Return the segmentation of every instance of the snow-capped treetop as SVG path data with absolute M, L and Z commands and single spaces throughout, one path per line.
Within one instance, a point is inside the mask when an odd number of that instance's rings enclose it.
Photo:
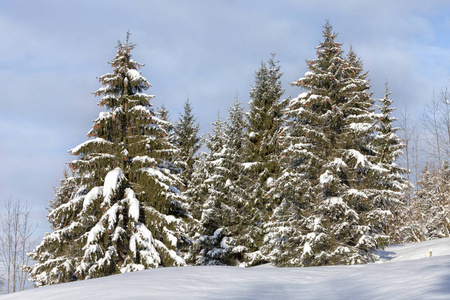
M 200 128 L 198 124 L 196 124 L 196 119 L 192 113 L 192 108 L 188 98 L 184 107 L 184 114 L 181 114 L 174 127 L 174 134 L 175 144 L 180 148 L 180 154 L 179 163 L 182 170 L 181 176 L 186 186 L 191 179 L 194 164 L 196 159 L 196 155 L 202 144 L 202 138 L 198 136 Z

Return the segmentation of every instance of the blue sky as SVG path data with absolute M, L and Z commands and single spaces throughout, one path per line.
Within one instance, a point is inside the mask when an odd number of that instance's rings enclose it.
M 328 18 L 346 52 L 351 44 L 369 72 L 374 97 L 383 97 L 384 83 L 388 79 L 396 107 L 408 106 L 413 116 L 419 116 L 425 102 L 431 98 L 433 93 L 448 85 L 450 72 L 450 3 L 446 1 L 336 1 L 332 0 L 304 1 L 285 0 L 209 1 L 136 1 L 61 1 L 21 0 L 23 1 L 0 1 L 0 79 L 1 85 L 0 112 L 0 200 L 18 198 L 33 204 L 33 219 L 39 223 L 38 234 L 48 230 L 45 218 L 47 205 L 67 163 L 74 159 L 66 152 L 87 139 L 86 134 L 100 111 L 97 105 L 98 100 L 90 93 L 99 88 L 97 77 L 111 70 L 107 62 L 113 58 L 117 41 L 125 39 L 127 29 L 132 33 L 131 40 L 137 44 L 132 58 L 146 65 L 141 72 L 153 86 L 147 93 L 157 95 L 153 102 L 157 107 L 163 103 L 170 111 L 172 122 L 177 119 L 188 95 L 203 132 L 207 132 L 219 112 L 225 118 L 227 107 L 233 104 L 235 93 L 245 105 L 249 99 L 248 94 L 254 80 L 254 74 L 262 60 L 267 60 L 272 52 L 276 53 L 281 65 L 283 86 L 286 90 L 285 97 L 298 95 L 302 90 L 290 87 L 289 83 L 303 76 L 306 70 L 305 59 L 315 59 L 315 48 L 322 39 L 322 26 Z

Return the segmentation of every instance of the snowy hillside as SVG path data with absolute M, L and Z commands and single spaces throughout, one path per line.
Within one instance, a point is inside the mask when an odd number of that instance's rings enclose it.
M 267 265 L 251 268 L 221 267 L 193 267 L 165 268 L 129 273 L 107 277 L 39 288 L 1 297 L 5 300 L 10 299 L 136 299 L 450 299 L 450 239 L 441 239 L 421 243 L 392 246 L 380 252 L 380 263 L 364 265 L 300 268 L 275 268 Z M 429 257 L 430 248 L 433 256 Z

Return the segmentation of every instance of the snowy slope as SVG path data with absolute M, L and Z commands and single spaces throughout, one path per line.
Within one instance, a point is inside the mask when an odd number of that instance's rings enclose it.
M 299 268 L 275 268 L 268 265 L 251 268 L 221 267 L 212 266 L 198 267 L 164 268 L 124 274 L 89 280 L 39 288 L 1 297 L 2 300 L 11 299 L 163 299 L 450 299 L 450 239 L 442 239 L 415 244 L 393 246 L 379 252 L 382 263 L 364 265 Z M 428 256 L 431 247 L 433 256 Z
M 430 250 L 432 256 L 441 256 L 450 255 L 450 239 L 438 239 L 436 240 L 432 240 L 419 243 L 415 243 L 399 245 L 394 245 L 387 248 L 383 251 L 379 251 L 378 253 L 382 262 L 395 262 L 400 261 L 420 259 L 425 258 L 430 256 Z

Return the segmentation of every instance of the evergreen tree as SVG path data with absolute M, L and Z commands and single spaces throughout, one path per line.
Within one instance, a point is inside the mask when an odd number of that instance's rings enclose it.
M 382 229 L 382 219 L 390 212 L 381 209 L 376 201 L 379 167 L 375 165 L 376 154 L 373 148 L 373 139 L 376 117 L 373 110 L 374 101 L 368 91 L 369 85 L 366 72 L 362 72 L 362 63 L 352 52 L 345 58 L 340 44 L 335 41 L 337 35 L 333 33 L 331 25 L 327 21 L 323 31 L 324 40 L 317 48 L 317 59 L 306 62 L 309 70 L 304 77 L 292 84 L 308 90 L 290 101 L 286 113 L 290 126 L 284 138 L 285 149 L 282 155 L 288 158 L 289 166 L 276 183 L 279 187 L 280 198 L 283 200 L 281 208 L 274 211 L 272 228 L 282 228 L 285 221 L 292 228 L 280 236 L 268 240 L 267 244 L 278 245 L 270 251 L 272 258 L 275 254 L 283 258 L 274 262 L 283 266 L 302 266 L 347 263 L 348 264 L 366 262 L 374 259 L 373 250 L 387 243 L 387 238 Z
M 207 144 L 211 151 L 206 160 L 206 167 L 209 172 L 209 177 L 206 181 L 208 191 L 201 221 L 203 232 L 200 241 L 202 264 L 215 264 L 249 266 L 261 263 L 265 261 L 259 250 L 262 233 L 260 212 L 252 203 L 248 201 L 242 165 L 243 159 L 243 140 L 245 124 L 243 109 L 237 97 L 234 105 L 229 108 L 228 123 L 218 120 L 214 124 L 214 135 L 210 136 L 210 140 Z
M 384 98 L 380 99 L 379 111 L 376 129 L 377 133 L 373 142 L 376 155 L 375 161 L 379 169 L 377 181 L 378 181 L 378 192 L 374 199 L 379 209 L 392 211 L 393 215 L 383 221 L 386 232 L 394 243 L 402 243 L 401 220 L 401 212 L 404 208 L 404 192 L 410 185 L 403 176 L 408 171 L 398 166 L 395 162 L 401 154 L 404 144 L 400 138 L 395 133 L 401 129 L 392 125 L 397 119 L 391 115 L 395 109 L 391 107 L 393 100 L 388 96 L 391 94 L 388 90 L 388 85 L 386 81 L 385 88 L 385 94 Z
M 130 42 L 128 33 L 126 44 L 118 43 L 116 55 L 111 63 L 114 72 L 99 77 L 99 81 L 104 85 L 94 94 L 102 97 L 99 105 L 109 110 L 100 113 L 88 135 L 90 139 L 71 150 L 72 154 L 79 157 L 69 164 L 77 176 L 81 188 L 66 202 L 54 208 L 49 214 L 53 232 L 45 236 L 42 242 L 30 256 L 38 262 L 30 269 L 31 279 L 39 285 L 105 276 L 112 274 L 165 266 L 180 266 L 185 264 L 180 250 L 185 242 L 183 237 L 184 221 L 180 218 L 185 214 L 182 203 L 183 199 L 179 191 L 182 184 L 170 159 L 178 153 L 177 148 L 167 139 L 166 122 L 157 117 L 150 102 L 153 96 L 143 93 L 151 86 L 139 70 L 142 65 L 131 59 L 131 50 L 136 46 Z M 61 271 L 62 267 L 69 272 Z
M 164 104 L 163 104 L 157 109 L 156 114 L 156 115 L 161 121 L 161 126 L 164 130 L 169 141 L 173 143 L 175 138 L 174 133 L 174 124 L 170 122 L 169 116 L 169 112 L 166 108 Z
M 185 104 L 184 109 L 184 114 L 182 114 L 178 120 L 175 125 L 176 144 L 180 150 L 180 165 L 183 170 L 181 176 L 183 180 L 186 186 L 192 179 L 193 168 L 196 158 L 195 153 L 200 149 L 201 145 L 201 139 L 198 135 L 199 131 L 199 125 L 195 124 L 196 120 L 192 113 L 192 108 L 188 99 Z
M 197 156 L 193 166 L 193 171 L 191 176 L 191 180 L 189 181 L 185 192 L 184 193 L 188 202 L 189 212 L 193 219 L 199 221 L 201 217 L 203 209 L 203 204 L 205 203 L 208 192 L 208 187 L 206 182 L 210 175 L 207 165 L 208 165 L 207 160 L 209 157 L 209 153 L 202 152 Z M 196 234 L 197 230 L 193 233 Z
M 35 265 L 26 267 L 27 272 L 30 273 L 31 280 L 35 282 L 36 286 L 48 285 L 77 280 L 75 273 L 77 265 L 81 264 L 82 251 L 74 243 L 74 236 L 79 237 L 83 231 L 83 225 L 76 219 L 82 208 L 82 203 L 81 199 L 87 194 L 87 190 L 77 184 L 78 178 L 68 175 L 67 169 L 65 170 L 59 187 L 55 188 L 55 196 L 53 201 L 50 201 L 49 213 L 47 217 L 52 233 L 45 235 L 43 241 L 36 248 L 30 256 L 38 262 Z
M 188 203 L 188 213 L 190 214 L 191 218 L 187 228 L 188 236 L 192 242 L 190 245 L 188 254 L 185 261 L 190 264 L 201 264 L 202 260 L 201 256 L 199 254 L 201 250 L 201 246 L 199 242 L 203 229 L 201 223 L 201 219 L 203 212 L 203 206 L 207 199 L 208 195 L 208 185 L 206 181 L 209 176 L 209 172 L 207 168 L 207 161 L 206 161 L 208 154 L 203 152 L 198 157 L 194 164 L 193 169 L 192 178 L 188 185 L 184 194 Z
M 230 246 L 227 242 L 227 237 L 222 233 L 224 224 L 232 224 L 231 216 L 237 213 L 226 205 L 223 200 L 226 196 L 225 188 L 229 171 L 224 165 L 224 153 L 226 149 L 225 122 L 218 116 L 217 120 L 213 123 L 212 134 L 209 134 L 209 139 L 206 144 L 210 151 L 206 158 L 205 165 L 207 173 L 204 183 L 207 189 L 200 222 L 202 231 L 199 240 L 199 247 L 200 255 L 198 259 L 198 263 L 206 265 L 213 265 L 222 264 L 227 265 L 232 264 L 230 254 Z
M 50 201 L 50 206 L 49 210 L 54 209 L 65 203 L 69 202 L 77 191 L 79 187 L 77 182 L 77 178 L 73 176 L 69 176 L 69 172 L 66 168 L 63 172 L 63 177 L 60 181 L 60 186 L 55 189 L 55 195 L 54 200 Z
M 162 129 L 163 129 L 163 133 L 161 139 L 162 144 L 172 145 L 176 145 L 176 140 L 175 125 L 170 121 L 169 116 L 169 112 L 163 104 L 157 109 L 155 113 L 156 117 L 160 119 L 159 123 Z M 172 155 L 166 157 L 166 164 L 170 164 L 170 169 L 172 173 L 177 173 L 181 179 L 182 168 L 183 162 L 180 156 L 180 151 L 178 150 Z M 181 188 L 185 188 L 183 185 Z
M 266 257 L 262 255 L 260 249 L 263 236 L 263 227 L 261 226 L 263 221 L 263 215 L 251 198 L 252 193 L 248 190 L 247 177 L 244 170 L 246 167 L 245 146 L 245 137 L 247 124 L 244 119 L 244 109 L 236 94 L 234 105 L 228 109 L 228 122 L 226 130 L 226 136 L 228 140 L 227 151 L 227 164 L 230 171 L 227 184 L 227 197 L 228 205 L 235 208 L 239 215 L 234 217 L 236 221 L 234 226 L 229 231 L 233 239 L 233 246 L 232 251 L 235 263 L 243 266 L 252 266 L 263 263 L 267 261 Z
M 270 199 L 267 193 L 279 172 L 279 159 L 280 151 L 278 139 L 278 134 L 283 122 L 282 107 L 279 100 L 284 92 L 281 85 L 280 79 L 282 75 L 274 53 L 267 63 L 262 62 L 260 67 L 255 73 L 255 84 L 250 92 L 249 110 L 247 114 L 248 125 L 246 137 L 246 161 L 244 165 L 247 176 L 246 180 L 249 184 L 246 190 L 251 191 L 250 195 L 250 201 L 254 203 L 267 217 L 267 213 L 277 205 Z
M 244 118 L 244 109 L 238 97 L 237 92 L 235 96 L 235 101 L 233 106 L 229 107 L 228 112 L 228 122 L 226 130 L 226 134 L 228 138 L 229 147 L 233 150 L 239 151 L 239 153 L 235 153 L 235 159 L 236 165 L 244 161 L 243 153 L 241 152 L 245 149 L 244 140 L 247 125 Z
M 393 100 L 389 97 L 391 93 L 389 91 L 387 81 L 385 84 L 385 93 L 384 98 L 380 99 L 380 104 L 378 108 L 380 112 L 378 118 L 376 141 L 377 151 L 377 161 L 381 163 L 391 163 L 397 160 L 397 159 L 402 153 L 404 145 L 400 138 L 395 134 L 401 129 L 398 127 L 394 127 L 393 123 L 398 120 L 391 115 L 396 108 L 391 107 Z M 398 173 L 405 172 L 403 168 L 392 166 L 392 168 L 396 169 Z

